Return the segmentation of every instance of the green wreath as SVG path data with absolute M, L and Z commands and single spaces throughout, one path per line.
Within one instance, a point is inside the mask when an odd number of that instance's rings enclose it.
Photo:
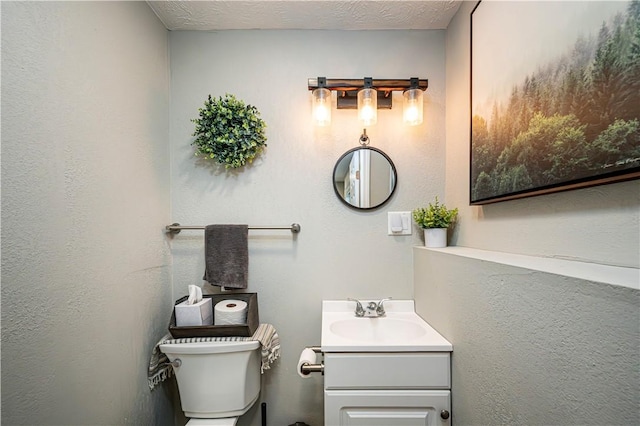
M 265 122 L 260 118 L 260 114 L 256 107 L 246 104 L 242 101 L 237 99 L 234 95 L 226 94 L 224 98 L 220 97 L 213 100 L 210 94 L 204 104 L 204 108 L 199 108 L 199 118 L 190 120 L 196 124 L 193 136 L 197 138 L 191 143 L 197 147 L 195 156 L 201 155 L 214 160 L 228 168 L 237 168 L 252 162 L 255 157 L 263 151 L 266 146 L 266 137 L 264 133 L 266 126 Z

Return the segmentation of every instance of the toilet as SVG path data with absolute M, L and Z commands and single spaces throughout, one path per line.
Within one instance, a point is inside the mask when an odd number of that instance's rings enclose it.
M 159 345 L 160 349 L 172 363 L 178 386 L 182 409 L 189 420 L 187 426 L 235 426 L 238 418 L 249 410 L 259 397 L 261 382 L 261 346 L 259 341 L 214 341 L 210 342 L 177 343 L 173 344 L 166 343 Z

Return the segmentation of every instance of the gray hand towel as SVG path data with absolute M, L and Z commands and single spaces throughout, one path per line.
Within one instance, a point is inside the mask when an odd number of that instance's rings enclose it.
M 205 273 L 203 279 L 212 285 L 230 288 L 247 288 L 248 278 L 248 225 L 206 225 L 205 230 Z

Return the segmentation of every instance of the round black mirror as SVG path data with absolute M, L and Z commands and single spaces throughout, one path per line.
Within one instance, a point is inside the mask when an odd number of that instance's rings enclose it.
M 368 210 L 380 207 L 390 199 L 396 189 L 397 175 L 395 166 L 390 158 L 381 150 L 367 146 L 361 146 L 348 151 L 339 158 L 333 170 L 333 184 L 334 190 L 339 199 L 350 207 L 361 210 Z

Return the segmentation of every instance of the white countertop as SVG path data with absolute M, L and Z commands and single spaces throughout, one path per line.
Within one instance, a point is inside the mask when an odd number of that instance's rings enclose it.
M 321 349 L 323 352 L 452 352 L 452 344 L 415 313 L 414 300 L 392 300 L 384 302 L 386 313 L 383 317 L 372 318 L 355 316 L 355 302 L 343 300 L 323 300 Z M 361 300 L 363 307 L 372 300 Z

